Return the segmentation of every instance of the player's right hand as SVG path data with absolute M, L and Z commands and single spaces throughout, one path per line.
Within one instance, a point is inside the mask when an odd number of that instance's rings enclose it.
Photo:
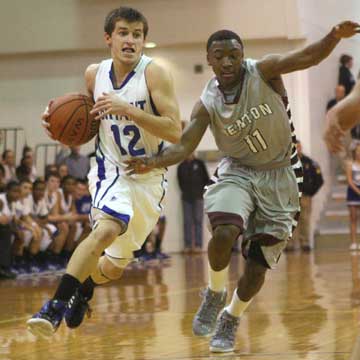
M 54 139 L 54 138 L 49 129 L 50 127 L 50 125 L 48 121 L 50 116 L 49 110 L 51 106 L 54 101 L 55 100 L 51 99 L 45 109 L 42 115 L 41 116 L 42 122 L 42 126 L 44 129 L 46 133 L 50 138 Z

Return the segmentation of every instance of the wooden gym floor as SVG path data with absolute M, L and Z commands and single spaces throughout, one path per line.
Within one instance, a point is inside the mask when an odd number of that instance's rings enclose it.
M 128 270 L 122 280 L 106 287 L 97 288 L 95 297 L 92 302 L 93 314 L 78 330 L 69 330 L 63 324 L 51 340 L 37 339 L 27 332 L 25 322 L 54 291 L 59 276 L 41 276 L 0 282 L 0 359 L 47 360 L 126 359 L 176 360 L 191 359 L 195 360 L 214 359 L 285 360 L 335 360 L 360 359 L 353 353 L 356 346 L 360 316 L 360 252 L 353 256 L 347 251 L 320 251 L 310 254 L 292 253 L 282 257 L 277 270 L 269 272 L 264 287 L 249 308 L 240 325 L 235 353 L 223 355 L 209 354 L 208 339 L 193 337 L 191 329 L 192 317 L 200 302 L 199 292 L 206 283 L 207 265 L 205 254 L 192 256 L 174 255 L 166 266 L 160 267 L 155 264 Z M 240 255 L 233 255 L 229 282 L 230 294 L 236 283 L 237 275 L 244 263 Z

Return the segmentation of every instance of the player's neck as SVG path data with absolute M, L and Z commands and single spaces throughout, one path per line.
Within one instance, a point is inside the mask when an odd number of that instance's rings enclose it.
M 240 72 L 239 79 L 233 87 L 226 88 L 226 89 L 221 86 L 221 84 L 219 84 L 219 88 L 223 96 L 225 104 L 233 104 L 238 102 L 242 91 L 242 89 L 244 78 L 245 70 L 242 66 L 242 68 Z
M 132 64 L 125 64 L 121 62 L 116 59 L 113 59 L 112 70 L 114 76 L 114 80 L 116 83 L 116 87 L 120 86 L 130 72 L 134 70 L 139 62 L 141 58 L 141 56 L 136 63 Z

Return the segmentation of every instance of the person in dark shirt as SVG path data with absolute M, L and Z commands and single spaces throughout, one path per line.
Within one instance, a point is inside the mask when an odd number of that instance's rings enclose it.
M 340 62 L 338 82 L 339 85 L 343 85 L 345 88 L 345 95 L 348 95 L 352 89 L 355 84 L 355 79 L 350 69 L 352 68 L 353 64 L 353 57 L 349 55 L 345 54 L 343 54 L 340 58 Z
M 327 104 L 327 111 L 329 110 L 340 101 L 345 97 L 345 87 L 342 85 L 337 85 L 335 89 L 335 98 L 331 99 Z
M 293 234 L 293 238 L 288 242 L 287 251 L 294 250 L 296 244 L 299 243 L 302 251 L 307 252 L 311 251 L 310 240 L 310 224 L 312 205 L 312 198 L 319 190 L 323 184 L 323 179 L 319 165 L 309 157 L 302 153 L 302 147 L 300 141 L 297 141 L 297 151 L 303 167 L 303 189 L 300 203 L 301 209 L 300 217 L 298 221 L 298 226 Z
M 195 252 L 201 252 L 202 250 L 203 201 L 203 196 L 204 186 L 209 182 L 209 176 L 205 165 L 203 161 L 195 157 L 192 153 L 187 159 L 180 164 L 177 170 L 177 175 L 178 181 L 182 195 L 183 213 L 185 252 L 187 253 L 191 251 L 193 247 L 192 244 L 193 232 L 195 236 Z

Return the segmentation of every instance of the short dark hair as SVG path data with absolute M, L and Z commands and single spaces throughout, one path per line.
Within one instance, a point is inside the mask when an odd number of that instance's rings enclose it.
M 228 30 L 219 30 L 214 33 L 208 38 L 206 50 L 208 51 L 214 41 L 231 40 L 237 40 L 240 44 L 242 48 L 244 48 L 243 43 L 239 35 L 232 31 Z
M 343 54 L 342 56 L 341 54 L 340 61 L 341 65 L 344 65 L 345 66 L 349 61 L 353 59 L 353 57 L 347 54 Z
M 62 187 L 65 183 L 66 182 L 69 180 L 71 180 L 76 181 L 75 177 L 74 177 L 70 175 L 67 175 L 63 177 L 61 181 L 61 185 Z
M 137 22 L 142 22 L 143 24 L 144 38 L 146 38 L 149 29 L 147 20 L 143 14 L 137 10 L 133 8 L 127 7 L 121 7 L 113 10 L 106 16 L 104 26 L 104 31 L 110 36 L 114 30 L 116 22 L 120 20 L 124 20 L 130 23 Z
M 3 151 L 2 155 L 2 159 L 5 160 L 6 157 L 9 152 L 13 152 L 12 151 L 11 149 L 7 149 Z
M 60 174 L 59 176 L 58 172 L 50 172 L 46 174 L 45 179 L 46 183 L 48 181 L 50 177 L 55 177 L 59 179 L 60 181 Z
M 0 173 L 3 175 L 1 176 L 5 176 L 5 170 L 4 166 L 0 163 Z
M 16 181 L 11 181 L 7 184 L 6 189 L 7 193 L 8 192 L 12 190 L 14 187 L 18 187 L 21 185 Z
M 33 188 L 34 190 L 37 186 L 42 185 L 46 186 L 46 185 L 45 181 L 40 178 L 39 178 L 35 180 L 33 184 Z

